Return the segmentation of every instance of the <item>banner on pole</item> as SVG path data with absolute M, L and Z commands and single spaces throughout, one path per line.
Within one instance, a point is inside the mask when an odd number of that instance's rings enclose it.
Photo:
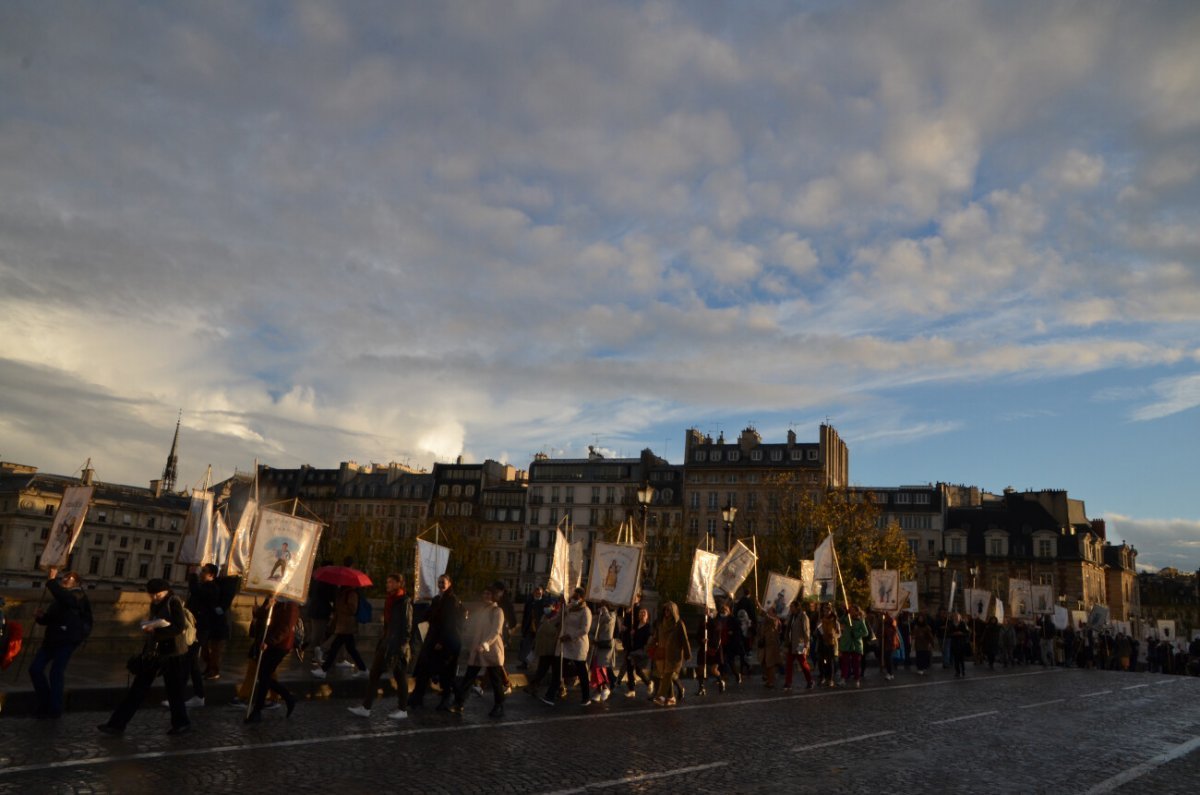
M 1059 631 L 1066 629 L 1070 624 L 1070 614 L 1065 606 L 1055 605 L 1052 622 Z
M 911 613 L 915 613 L 919 611 L 918 598 L 918 590 L 916 581 L 900 581 L 899 611 L 907 611 Z
M 83 527 L 94 488 L 93 486 L 69 486 L 64 489 L 62 500 L 52 519 L 45 547 L 42 551 L 38 564 L 41 569 L 55 568 L 62 569 L 67 567 L 72 549 L 77 541 Z
M 221 567 L 226 566 L 231 549 L 231 533 L 220 510 L 214 512 L 213 523 L 212 562 Z
M 998 597 L 994 601 L 992 611 L 992 615 L 996 617 L 999 623 L 1003 624 L 1005 620 L 1005 609 L 1004 604 Z
M 712 610 L 716 608 L 713 592 L 713 586 L 716 570 L 721 558 L 715 553 L 697 548 L 694 552 L 693 562 L 690 577 L 686 603 L 706 607 Z
M 987 611 L 991 598 L 991 592 L 983 589 L 964 589 L 969 615 L 973 618 L 981 620 L 985 620 L 987 616 Z
M 752 550 L 739 540 L 726 552 L 718 566 L 714 579 L 714 585 L 729 596 L 734 596 L 739 588 L 753 569 L 756 561 L 756 556 Z
M 875 569 L 870 571 L 869 578 L 872 609 L 885 611 L 890 613 L 898 611 L 900 579 L 898 570 L 885 570 Z
M 581 585 L 585 565 L 583 540 L 571 542 L 568 547 L 568 572 L 567 589 L 564 593 L 572 592 Z
M 953 613 L 957 587 L 957 580 L 952 580 L 947 608 L 947 612 Z
M 815 577 L 814 562 L 810 560 L 800 560 L 800 577 L 802 584 L 803 595 L 806 599 L 815 597 L 817 594 L 817 589 L 815 583 Z
M 782 618 L 788 615 L 790 606 L 801 590 L 802 584 L 801 579 L 789 577 L 774 571 L 768 571 L 762 605 L 775 608 L 776 615 Z
M 414 560 L 415 567 L 414 582 L 416 589 L 414 601 L 430 600 L 439 593 L 437 586 L 437 579 L 446 572 L 451 549 L 422 539 L 417 539 Z
M 1030 580 L 1018 579 L 1010 579 L 1008 596 L 1012 617 L 1026 619 L 1034 617 L 1034 602 L 1032 586 Z
M 249 564 L 254 524 L 258 511 L 258 501 L 248 495 L 231 533 L 229 554 L 225 563 L 225 573 L 229 576 L 240 576 L 248 570 Z
M 1031 590 L 1033 610 L 1036 614 L 1044 615 L 1053 613 L 1054 605 L 1053 586 L 1041 584 L 1039 585 L 1031 585 Z
M 319 522 L 268 509 L 259 512 L 253 536 L 243 591 L 272 595 L 292 602 L 303 603 L 307 600 L 308 589 L 322 529 Z
M 1161 619 L 1156 621 L 1156 626 L 1160 639 L 1174 642 L 1176 636 L 1176 626 L 1174 620 L 1165 620 Z
M 814 549 L 814 579 L 818 581 L 830 581 L 835 579 L 835 569 L 833 545 L 833 537 L 831 533 Z
M 604 601 L 617 605 L 632 605 L 636 595 L 642 558 L 643 548 L 641 544 L 621 544 L 606 542 L 596 542 L 593 546 L 593 551 L 586 595 L 587 601 Z
M 177 562 L 187 565 L 202 565 L 212 561 L 213 541 L 213 496 L 211 492 L 204 492 L 193 491 L 188 514 L 185 521 L 178 548 Z
M 1088 617 L 1088 627 L 1095 631 L 1100 631 L 1109 623 L 1110 611 L 1108 607 L 1104 605 L 1097 604 L 1092 607 Z
M 561 595 L 567 594 L 569 586 L 573 590 L 575 586 L 570 584 L 570 551 L 566 536 L 560 528 L 555 530 L 555 539 L 551 555 L 551 565 L 546 590 L 552 594 Z

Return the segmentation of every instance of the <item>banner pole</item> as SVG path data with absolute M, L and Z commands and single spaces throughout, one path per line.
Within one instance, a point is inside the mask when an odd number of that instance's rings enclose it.
M 755 558 L 754 559 L 754 569 L 755 591 L 755 599 L 757 600 L 759 591 L 758 568 L 757 561 L 758 563 L 758 557 L 756 541 L 756 535 L 752 535 L 752 546 Z
M 830 530 L 829 537 L 831 538 L 830 547 L 838 577 L 839 584 L 843 594 L 844 605 L 848 612 L 849 606 L 848 596 L 845 588 L 844 581 L 840 567 L 840 562 L 836 550 L 836 542 L 832 540 L 833 534 Z

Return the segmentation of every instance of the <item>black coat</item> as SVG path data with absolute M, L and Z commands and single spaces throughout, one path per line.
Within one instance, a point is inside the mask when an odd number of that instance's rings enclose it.
M 52 597 L 53 601 L 36 622 L 46 627 L 44 643 L 48 645 L 56 645 L 65 644 L 76 645 L 82 642 L 90 633 L 93 621 L 90 603 L 84 591 L 80 588 L 67 589 L 56 579 L 47 581 L 47 587 Z

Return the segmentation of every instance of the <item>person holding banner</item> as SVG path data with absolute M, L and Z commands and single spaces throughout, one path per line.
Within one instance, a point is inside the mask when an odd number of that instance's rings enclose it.
M 29 673 L 36 695 L 35 717 L 59 719 L 63 710 L 63 696 L 66 668 L 74 651 L 90 634 L 93 622 L 90 604 L 78 573 L 71 571 L 59 577 L 57 568 L 51 567 L 48 571 L 47 587 L 52 598 L 51 606 L 34 614 L 36 622 L 46 627 L 44 639 L 29 668 Z M 49 681 L 44 673 L 48 665 L 50 669 Z
M 639 606 L 636 610 L 636 627 L 631 627 L 632 632 L 627 632 L 622 636 L 625 647 L 625 658 L 622 676 L 626 680 L 627 686 L 626 698 L 636 697 L 635 678 L 640 678 L 648 688 L 652 687 L 652 682 L 647 672 L 650 661 L 646 648 L 651 636 L 652 627 L 649 621 L 649 611 Z
M 659 621 L 655 626 L 652 639 L 657 687 L 654 703 L 660 706 L 674 706 L 677 702 L 673 690 L 684 663 L 691 656 L 690 646 L 686 629 L 680 618 L 678 607 L 674 602 L 668 601 L 662 607 Z
M 699 681 L 696 696 L 702 696 L 706 694 L 706 680 L 710 674 L 717 680 L 718 692 L 723 693 L 726 688 L 726 681 L 722 674 L 722 668 L 724 667 L 721 640 L 720 621 L 715 612 L 705 607 L 705 613 L 701 620 L 701 635 L 705 642 L 705 648 L 698 651 L 698 667 L 697 674 Z
M 550 597 L 543 597 L 543 616 L 538 625 L 534 640 L 533 652 L 537 658 L 537 668 L 529 678 L 525 691 L 531 695 L 536 695 L 536 689 L 557 665 L 556 649 L 561 627 L 560 603 Z
M 561 665 L 551 669 L 551 680 L 542 701 L 553 707 L 558 699 L 560 682 L 573 675 L 579 679 L 583 707 L 590 703 L 590 679 L 586 664 L 589 650 L 589 633 L 593 615 L 584 600 L 584 588 L 576 588 L 563 614 L 557 650 Z
M 783 660 L 781 637 L 781 623 L 773 604 L 760 614 L 757 637 L 758 660 L 761 666 L 766 688 L 770 689 L 774 687 L 777 671 Z
M 255 685 L 251 711 L 244 720 L 245 724 L 260 722 L 268 690 L 279 696 L 286 703 L 286 715 L 290 717 L 296 705 L 296 699 L 288 689 L 276 678 L 275 673 L 280 664 L 294 648 L 295 626 L 300 617 L 300 608 L 298 604 L 290 601 L 277 601 L 272 595 L 256 610 L 256 617 L 261 623 L 271 616 L 261 645 L 257 680 Z

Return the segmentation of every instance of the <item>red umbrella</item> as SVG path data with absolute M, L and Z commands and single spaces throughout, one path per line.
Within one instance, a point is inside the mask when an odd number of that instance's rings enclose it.
M 372 581 L 365 573 L 350 567 L 335 565 L 316 568 L 313 573 L 313 578 L 319 581 L 339 586 L 357 587 L 367 587 L 372 585 Z

